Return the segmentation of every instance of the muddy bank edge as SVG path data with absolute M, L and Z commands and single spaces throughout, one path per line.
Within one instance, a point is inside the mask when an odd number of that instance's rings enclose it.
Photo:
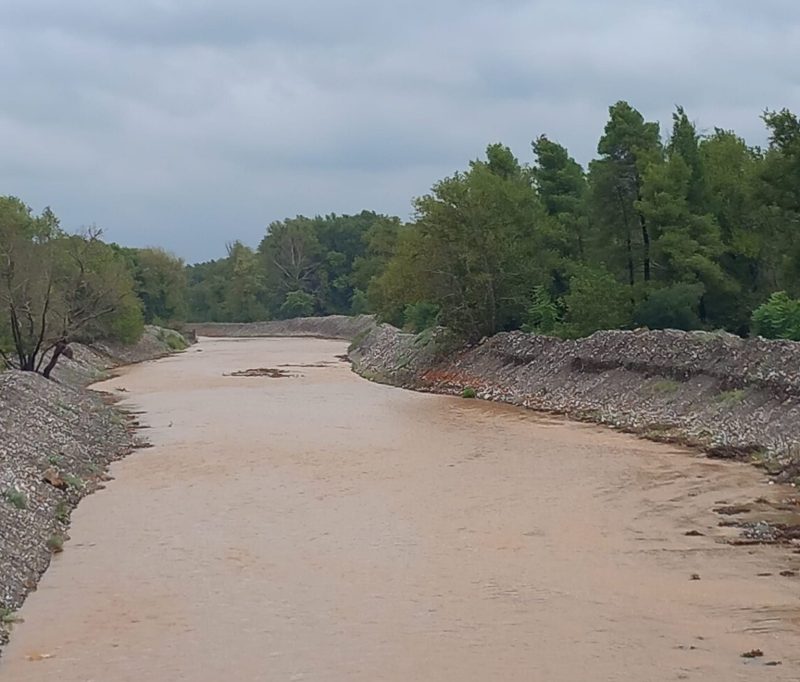
M 158 358 L 185 347 L 187 343 L 177 332 L 149 326 L 139 343 L 132 346 L 101 344 L 90 347 L 73 344 L 74 359 L 62 358 L 51 381 L 32 373 L 13 371 L 0 372 L 0 646 L 5 642 L 15 619 L 14 614 L 49 565 L 52 555 L 60 551 L 67 538 L 70 515 L 81 499 L 102 486 L 108 465 L 139 446 L 135 433 L 137 424 L 134 418 L 113 408 L 110 398 L 86 389 L 89 384 L 104 378 L 111 367 Z

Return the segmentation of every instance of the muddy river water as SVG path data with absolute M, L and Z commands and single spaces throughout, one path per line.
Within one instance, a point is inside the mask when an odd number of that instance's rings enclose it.
M 0 682 L 73 682 L 450 681 L 633 682 L 683 680 L 800 680 L 800 595 L 798 579 L 778 576 L 799 558 L 780 548 L 727 546 L 714 506 L 750 500 L 769 491 L 754 468 L 709 461 L 688 451 L 645 442 L 612 431 L 482 402 L 413 393 L 364 381 L 338 359 L 346 343 L 306 339 L 203 340 L 184 354 L 129 368 L 99 389 L 125 389 L 123 405 L 141 412 L 152 446 L 114 465 L 108 488 L 86 499 L 74 514 L 70 540 L 25 606 L 0 665 Z M 284 369 L 290 377 L 231 377 L 233 371 L 266 367 Z M 760 648 L 764 657 L 745 659 L 741 653 Z

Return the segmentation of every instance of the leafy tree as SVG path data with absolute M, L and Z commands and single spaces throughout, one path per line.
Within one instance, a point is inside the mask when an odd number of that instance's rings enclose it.
M 233 321 L 246 322 L 258 321 L 266 318 L 267 314 L 263 301 L 264 295 L 264 277 L 257 254 L 251 249 L 240 242 L 236 241 L 228 247 L 228 256 L 226 264 L 227 276 L 224 289 L 223 304 L 226 318 Z
M 406 305 L 404 312 L 404 328 L 411 332 L 418 333 L 438 325 L 439 309 L 438 305 L 423 301 Z
M 164 324 L 185 319 L 187 312 L 187 290 L 186 269 L 183 261 L 163 249 L 155 247 L 139 249 L 122 247 L 111 245 L 125 261 L 134 278 L 136 292 L 142 303 L 145 322 L 149 324 Z
M 768 301 L 760 305 L 753 313 L 753 330 L 755 334 L 772 339 L 788 339 L 800 342 L 800 300 L 790 298 L 785 292 L 776 292 L 771 295 Z
M 564 226 L 568 255 L 582 261 L 586 255 L 585 234 L 587 230 L 586 202 L 588 191 L 587 179 L 582 167 L 569 154 L 565 148 L 542 135 L 534 141 L 532 145 L 536 163 L 532 169 L 532 174 L 538 193 L 547 212 L 556 218 Z
M 634 315 L 636 324 L 653 329 L 673 329 L 688 330 L 697 329 L 702 326 L 699 313 L 704 289 L 702 283 L 678 283 L 651 291 L 646 299 L 639 304 Z
M 587 336 L 596 331 L 603 329 L 627 328 L 631 322 L 631 302 L 629 287 L 619 282 L 613 275 L 604 269 L 582 266 L 577 268 L 570 282 L 569 293 L 564 297 L 563 302 L 566 311 L 563 323 L 557 327 L 558 333 L 564 336 L 575 338 Z
M 124 262 L 115 250 L 100 240 L 100 232 L 94 228 L 83 235 L 67 236 L 62 232 L 54 215 L 47 209 L 38 217 L 19 200 L 7 197 L 0 200 L 0 298 L 7 330 L 3 335 L 11 341 L 8 352 L 3 351 L 5 364 L 27 371 L 40 371 L 48 377 L 62 354 L 69 351 L 69 344 L 74 341 L 88 341 L 115 336 L 126 341 L 134 341 L 141 333 L 143 325 L 140 304 L 135 295 L 133 280 Z
M 506 147 L 491 144 L 487 150 L 487 161 L 473 161 L 468 172 L 459 173 L 436 184 L 432 193 L 415 201 L 417 214 L 413 254 L 416 262 L 408 264 L 415 273 L 421 299 L 439 306 L 441 323 L 468 338 L 476 339 L 500 330 L 518 327 L 523 317 L 532 280 L 543 252 L 536 251 L 536 231 L 551 223 L 537 197 L 528 173 Z
M 641 263 L 641 277 L 646 284 L 652 277 L 651 256 L 651 235 L 646 217 L 636 207 L 642 196 L 643 176 L 651 164 L 660 162 L 663 154 L 658 123 L 645 121 L 642 115 L 626 102 L 619 102 L 609 108 L 609 119 L 598 145 L 599 158 L 590 165 L 590 181 L 595 209 L 593 215 L 605 232 L 604 242 L 613 245 L 624 245 L 625 261 L 628 282 L 633 287 L 637 281 L 637 262 Z
M 554 300 L 546 287 L 539 285 L 534 288 L 531 302 L 526 312 L 526 320 L 522 327 L 523 331 L 548 335 L 556 333 L 559 328 L 564 312 L 558 302 Z
M 314 301 L 313 296 L 306 292 L 298 290 L 299 291 L 292 291 L 287 293 L 284 301 L 280 309 L 281 317 L 285 319 L 310 316 L 314 310 Z

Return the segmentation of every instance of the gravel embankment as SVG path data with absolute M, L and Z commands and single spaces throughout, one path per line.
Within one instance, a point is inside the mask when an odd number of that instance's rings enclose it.
M 175 333 L 149 326 L 140 343 L 129 347 L 98 345 L 92 348 L 73 344 L 74 359 L 62 358 L 54 373 L 55 382 L 32 373 L 9 371 L 0 373 L 0 645 L 7 638 L 7 626 L 13 624 L 14 614 L 48 566 L 53 553 L 59 551 L 67 536 L 70 514 L 81 499 L 101 486 L 109 463 L 126 455 L 136 446 L 135 421 L 110 405 L 104 397 L 85 388 L 88 384 L 101 378 L 110 367 L 161 357 L 171 352 L 169 340 Z
M 752 460 L 766 468 L 780 482 L 800 483 L 800 343 L 745 339 L 726 334 L 670 331 L 602 331 L 582 340 L 563 340 L 516 332 L 499 334 L 471 348 L 447 351 L 435 334 L 409 335 L 383 324 L 358 340 L 350 351 L 355 370 L 368 378 L 421 390 L 452 393 L 474 388 L 478 397 L 566 415 L 629 430 L 655 440 L 681 442 L 703 448 L 713 456 Z
M 351 340 L 375 326 L 374 316 L 366 315 L 352 317 L 340 315 L 333 315 L 325 317 L 316 317 L 248 323 L 191 323 L 186 326 L 199 336 L 218 337 L 278 337 L 293 336 Z

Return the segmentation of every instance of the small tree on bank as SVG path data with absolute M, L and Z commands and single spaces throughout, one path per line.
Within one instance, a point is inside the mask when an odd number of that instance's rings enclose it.
M 69 353 L 69 344 L 75 341 L 89 341 L 103 337 L 133 342 L 141 335 L 143 323 L 140 303 L 135 295 L 131 275 L 111 247 L 100 240 L 100 231 L 94 228 L 82 235 L 68 236 L 61 231 L 56 217 L 47 209 L 38 217 L 17 198 L 0 198 L 0 304 L 2 311 L 0 322 L 5 329 L 0 338 L 6 337 L 6 347 L 0 349 L 5 364 L 26 371 L 35 371 L 49 377 L 61 356 Z

